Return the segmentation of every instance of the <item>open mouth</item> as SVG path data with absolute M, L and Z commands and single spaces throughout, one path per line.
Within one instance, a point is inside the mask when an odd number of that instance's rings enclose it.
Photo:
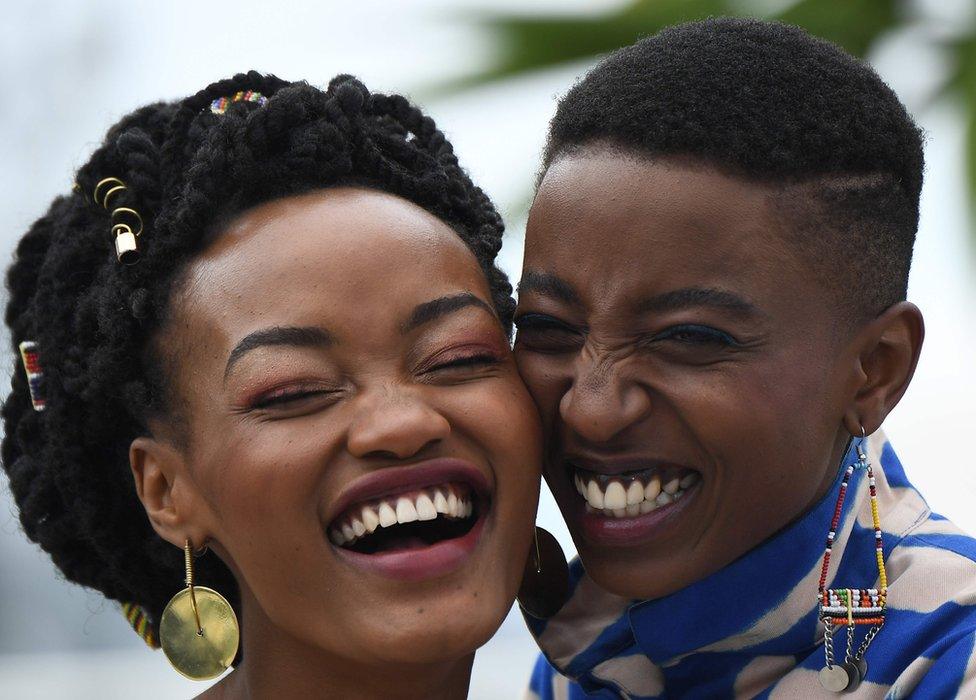
M 328 535 L 333 544 L 343 549 L 366 555 L 417 550 L 455 539 L 462 538 L 473 529 L 483 511 L 487 511 L 487 498 L 476 493 L 468 483 L 451 482 L 435 486 L 412 490 L 352 504 L 344 510 L 330 525 Z
M 577 491 L 586 503 L 586 513 L 594 515 L 600 515 L 610 518 L 630 518 L 648 514 L 656 510 L 664 508 L 677 501 L 694 488 L 701 480 L 700 474 L 694 470 L 678 467 L 650 468 L 609 475 L 594 472 L 569 464 L 570 473 Z
M 463 568 L 463 564 L 478 551 L 486 533 L 491 533 L 494 491 L 489 472 L 466 460 L 454 458 L 438 458 L 407 465 L 376 469 L 349 484 L 336 500 L 326 531 L 334 552 L 346 564 L 365 572 L 400 581 L 420 582 L 446 576 Z

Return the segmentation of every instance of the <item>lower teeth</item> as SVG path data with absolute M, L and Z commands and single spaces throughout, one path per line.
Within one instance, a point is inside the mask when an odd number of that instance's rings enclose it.
M 401 524 L 379 529 L 374 533 L 343 547 L 359 553 L 370 554 L 423 548 L 448 540 L 462 537 L 470 531 L 476 522 L 476 516 L 452 521 L 441 517 L 433 521 L 418 521 L 407 524 Z

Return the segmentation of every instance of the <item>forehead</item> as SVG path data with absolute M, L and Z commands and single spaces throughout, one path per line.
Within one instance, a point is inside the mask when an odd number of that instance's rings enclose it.
M 472 252 L 448 225 L 425 210 L 392 194 L 357 188 L 337 188 L 276 200 L 253 208 L 229 223 L 203 253 L 191 262 L 185 274 L 180 307 L 197 320 L 232 337 L 268 325 L 333 325 L 340 331 L 343 325 L 364 330 L 396 320 L 419 301 L 458 291 L 469 291 L 488 299 L 486 281 Z
M 553 163 L 542 180 L 529 219 L 526 236 L 525 268 L 549 272 L 574 282 L 584 295 L 603 296 L 655 291 L 683 287 L 705 287 L 745 292 L 750 298 L 774 291 L 785 276 L 804 273 L 802 265 L 782 235 L 781 224 L 771 211 L 771 188 L 734 178 L 702 165 L 672 160 L 652 160 L 606 151 L 596 151 L 563 157 Z

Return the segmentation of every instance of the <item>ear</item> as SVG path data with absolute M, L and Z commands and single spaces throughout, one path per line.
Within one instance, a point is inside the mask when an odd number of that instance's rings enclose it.
M 860 436 L 862 426 L 867 435 L 876 431 L 903 396 L 914 374 L 924 337 L 924 322 L 920 309 L 908 302 L 901 302 L 892 306 L 858 333 L 854 341 L 859 385 L 853 400 L 844 415 L 845 426 L 852 436 Z
M 201 526 L 205 510 L 190 477 L 184 457 L 171 443 L 152 437 L 137 437 L 131 444 L 129 453 L 130 465 L 137 494 L 156 533 L 165 540 L 182 549 L 186 539 L 190 539 L 194 548 L 201 548 L 209 538 L 209 533 Z

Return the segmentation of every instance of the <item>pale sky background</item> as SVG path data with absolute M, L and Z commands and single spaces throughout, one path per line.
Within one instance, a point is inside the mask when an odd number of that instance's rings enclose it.
M 420 100 L 453 142 L 464 166 L 495 200 L 510 226 L 501 262 L 515 280 L 520 269 L 523 214 L 554 101 L 587 66 L 581 64 L 426 102 L 422 87 L 478 67 L 491 56 L 495 45 L 465 17 L 473 9 L 594 11 L 619 4 L 608 0 L 464 0 L 379 0 L 257 3 L 112 1 L 53 2 L 49 0 L 6 5 L 0 33 L 0 259 L 7 261 L 16 241 L 56 194 L 69 191 L 75 171 L 117 117 L 146 102 L 191 94 L 213 80 L 252 68 L 324 86 L 336 73 L 354 73 L 372 89 L 405 92 Z M 925 30 L 915 29 L 890 38 L 871 59 L 927 131 L 927 170 L 920 227 L 909 297 L 925 312 L 928 336 L 915 381 L 885 426 L 911 477 L 934 508 L 976 533 L 976 465 L 966 437 L 974 421 L 976 322 L 976 236 L 969 236 L 962 122 L 953 104 L 927 106 L 933 83 L 947 69 L 940 57 L 924 47 Z M 0 698 L 112 698 L 138 693 L 145 698 L 190 697 L 204 687 L 179 678 L 160 653 L 149 653 L 115 609 L 98 595 L 63 582 L 44 553 L 23 538 L 4 478 L 0 475 Z M 519 697 L 534 656 L 532 641 L 514 614 L 476 660 L 471 698 Z M 973 7 L 965 0 L 914 2 L 920 12 L 952 23 L 968 20 Z M 538 523 L 556 533 L 568 551 L 573 548 L 548 492 L 544 491 Z

